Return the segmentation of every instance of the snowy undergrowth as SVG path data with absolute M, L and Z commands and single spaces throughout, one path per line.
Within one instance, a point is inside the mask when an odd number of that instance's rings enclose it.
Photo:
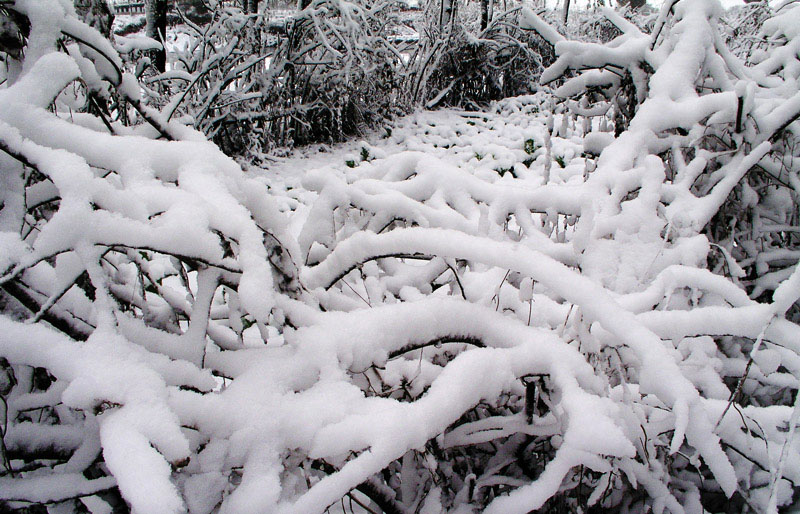
M 553 39 L 558 60 L 546 78 L 554 79 L 566 69 L 630 67 L 629 81 L 599 69 L 575 75 L 551 96 L 543 94 L 506 100 L 483 113 L 447 110 L 404 117 L 387 134 L 330 155 L 328 165 L 297 173 L 305 161 L 289 160 L 275 170 L 243 172 L 197 133 L 141 106 L 144 123 L 133 130 L 72 110 L 83 85 L 100 95 L 116 89 L 135 101 L 138 92 L 131 77 L 119 75 L 114 49 L 70 15 L 69 2 L 16 1 L 14 9 L 32 21 L 27 51 L 0 91 L 2 282 L 5 305 L 0 327 L 4 429 L 0 497 L 14 507 L 43 502 L 70 510 L 80 503 L 99 512 L 122 500 L 135 512 L 323 512 L 329 507 L 366 512 L 527 512 L 535 508 L 690 512 L 719 511 L 730 501 L 766 512 L 791 502 L 800 478 L 800 444 L 795 436 L 800 340 L 797 316 L 797 168 L 792 151 L 797 67 L 789 50 L 748 69 L 715 45 L 713 1 L 685 0 L 663 12 L 664 32 L 645 35 L 610 11 L 606 15 L 623 34 L 606 47 L 560 40 L 529 12 L 528 24 Z M 791 30 L 795 7 L 767 27 L 774 34 Z M 729 146 L 727 150 L 705 146 L 708 133 Z M 69 54 L 54 49 L 62 36 Z M 729 214 L 743 204 L 747 217 Z

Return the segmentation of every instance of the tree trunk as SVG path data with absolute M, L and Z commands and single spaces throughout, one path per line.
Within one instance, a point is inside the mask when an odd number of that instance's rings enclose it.
M 74 4 L 77 14 L 83 21 L 96 29 L 107 38 L 110 38 L 111 29 L 114 19 L 114 15 L 109 8 L 106 0 L 74 0 Z
M 444 30 L 453 20 L 455 13 L 456 6 L 457 0 L 441 0 L 440 23 L 440 30 Z
M 481 30 L 485 30 L 488 26 L 489 18 L 489 7 L 491 0 L 481 0 Z
M 563 19 L 564 25 L 568 24 L 567 23 L 569 11 L 570 4 L 570 0 L 565 0 L 564 6 Z
M 161 72 L 166 71 L 166 49 L 165 44 L 166 38 L 167 12 L 168 4 L 167 0 L 145 0 L 146 24 L 146 35 L 162 43 L 162 48 L 159 50 L 154 50 L 150 56 L 156 69 Z

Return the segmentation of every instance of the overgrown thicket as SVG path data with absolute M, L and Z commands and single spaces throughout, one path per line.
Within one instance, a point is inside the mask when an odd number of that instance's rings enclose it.
M 799 383 L 800 379 L 798 157 L 800 7 L 791 1 L 766 12 L 752 45 L 726 31 L 716 0 L 670 1 L 655 19 L 636 24 L 611 9 L 601 10 L 604 35 L 591 42 L 568 40 L 528 8 L 498 39 L 536 72 L 521 34 L 554 53 L 541 79 L 553 92 L 508 99 L 457 124 L 428 128 L 433 147 L 466 145 L 503 124 L 508 157 L 492 142 L 458 166 L 422 151 L 372 157 L 354 169 L 333 167 L 307 174 L 302 185 L 316 194 L 310 206 L 283 203 L 208 139 L 234 154 L 294 142 L 345 136 L 389 95 L 407 95 L 410 80 L 415 101 L 489 99 L 487 75 L 457 80 L 433 33 L 408 63 L 383 31 L 381 6 L 318 0 L 294 19 L 272 54 L 254 16 L 220 9 L 180 56 L 182 64 L 160 76 L 126 67 L 117 51 L 146 52 L 152 42 L 120 39 L 116 47 L 77 18 L 69 2 L 58 0 L 2 1 L 4 67 L 0 99 L 0 393 L 2 413 L 0 495 L 3 509 L 126 510 L 137 512 L 403 512 L 482 511 L 493 513 L 547 511 L 676 512 L 775 511 L 796 501 L 800 490 Z
M 247 12 L 230 3 L 211 3 L 201 16 L 194 5 L 179 2 L 168 14 L 176 42 L 167 54 L 170 71 L 162 72 L 164 53 L 154 51 L 160 42 L 131 34 L 116 36 L 126 65 L 145 85 L 144 102 L 164 112 L 167 118 L 183 117 L 230 156 L 256 161 L 277 150 L 317 142 L 339 142 L 354 136 L 360 136 L 417 107 L 454 106 L 476 110 L 495 100 L 536 91 L 539 74 L 554 60 L 553 45 L 525 23 L 526 6 L 489 3 L 426 2 L 424 11 L 410 17 L 396 0 L 374 2 L 321 0 L 310 3 L 305 10 L 278 17 L 265 5 L 257 12 Z M 596 12 L 577 12 L 577 21 L 562 32 L 571 30 L 584 39 L 609 41 L 617 30 Z M 123 102 L 118 109 L 110 108 L 125 125 L 142 121 Z M 627 14 L 642 25 L 651 18 L 632 11 Z M 98 22 L 99 17 L 84 15 L 84 20 Z M 557 16 L 540 11 L 552 22 Z M 101 19 L 106 31 L 110 22 Z
M 534 91 L 536 78 L 553 58 L 553 48 L 534 32 L 520 27 L 520 4 L 486 18 L 472 3 L 429 2 L 424 12 L 409 19 L 395 0 L 377 2 L 317 0 L 302 11 L 276 19 L 273 11 L 263 5 L 259 12 L 246 13 L 230 4 L 216 4 L 210 13 L 211 21 L 200 25 L 185 16 L 175 30 L 185 35 L 189 45 L 170 53 L 171 71 L 155 75 L 144 58 L 152 44 L 129 42 L 125 49 L 131 51 L 130 63 L 154 90 L 151 101 L 161 107 L 169 100 L 168 115 L 190 115 L 194 127 L 218 144 L 228 155 L 252 158 L 279 148 L 318 142 L 337 142 L 353 136 L 360 136 L 419 105 L 446 105 L 477 108 L 493 100 Z
M 420 21 L 420 40 L 411 58 L 411 65 L 406 85 L 413 101 L 430 107 L 446 105 L 477 109 L 493 100 L 529 93 L 535 89 L 535 80 L 553 57 L 552 47 L 534 33 L 520 26 L 521 4 L 514 4 L 504 11 L 486 13 L 487 1 L 482 3 L 442 0 L 427 3 Z
M 191 124 L 220 146 L 228 155 L 256 157 L 275 148 L 318 142 L 342 141 L 345 137 L 356 135 L 401 112 L 397 86 L 402 55 L 388 37 L 396 6 L 391 2 L 354 3 L 345 1 L 316 0 L 302 11 L 281 22 L 270 21 L 269 12 L 247 13 L 227 4 L 215 5 L 208 23 L 198 24 L 185 17 L 176 34 L 187 42 L 171 55 L 171 68 L 168 72 L 154 75 L 141 65 L 141 44 L 130 58 L 146 76 L 155 102 L 164 105 L 167 118 L 188 116 Z

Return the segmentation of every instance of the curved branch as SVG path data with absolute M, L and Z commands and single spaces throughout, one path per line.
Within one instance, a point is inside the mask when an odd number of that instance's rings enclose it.
M 57 329 L 75 340 L 82 341 L 88 339 L 94 329 L 88 330 L 82 327 L 73 321 L 49 310 L 42 313 L 39 317 Z M 8 282 L 1 285 L 0 288 L 15 299 L 33 314 L 42 312 L 42 306 L 38 300 L 21 286 L 14 282 Z
M 390 352 L 388 357 L 390 360 L 406 353 L 430 346 L 438 346 L 442 344 L 453 343 L 461 343 L 470 345 L 479 348 L 484 348 L 488 346 L 480 339 L 472 336 L 464 335 L 450 335 L 440 337 L 421 343 L 412 343 Z
M 388 496 L 379 485 L 375 483 L 373 479 L 369 479 L 354 488 L 362 493 L 375 503 L 385 514 L 408 514 L 408 511 L 399 504 L 395 499 Z M 332 465 L 321 459 L 316 459 L 311 463 L 311 467 L 324 472 L 329 475 L 333 475 L 339 471 Z

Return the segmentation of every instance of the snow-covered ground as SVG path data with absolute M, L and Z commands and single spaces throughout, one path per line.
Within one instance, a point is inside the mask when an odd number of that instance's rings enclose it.
M 455 109 L 416 112 L 365 135 L 361 140 L 336 145 L 320 144 L 299 148 L 287 156 L 267 156 L 263 167 L 249 167 L 248 172 L 269 186 L 271 193 L 276 195 L 283 211 L 290 215 L 295 225 L 303 225 L 307 210 L 317 197 L 317 192 L 304 187 L 303 180 L 310 175 L 326 174 L 350 183 L 369 176 L 376 169 L 391 163 L 405 152 L 418 152 L 447 166 L 454 166 L 485 183 L 512 190 L 534 190 L 543 185 L 545 172 L 549 168 L 548 184 L 553 185 L 582 183 L 587 169 L 592 169 L 600 152 L 608 141 L 602 135 L 613 137 L 612 133 L 596 131 L 589 139 L 590 153 L 584 152 L 584 127 L 570 128 L 568 118 L 563 131 L 550 135 L 547 125 L 560 127 L 565 115 L 548 115 L 547 111 L 551 106 L 546 94 L 504 100 L 483 111 L 466 111 Z

